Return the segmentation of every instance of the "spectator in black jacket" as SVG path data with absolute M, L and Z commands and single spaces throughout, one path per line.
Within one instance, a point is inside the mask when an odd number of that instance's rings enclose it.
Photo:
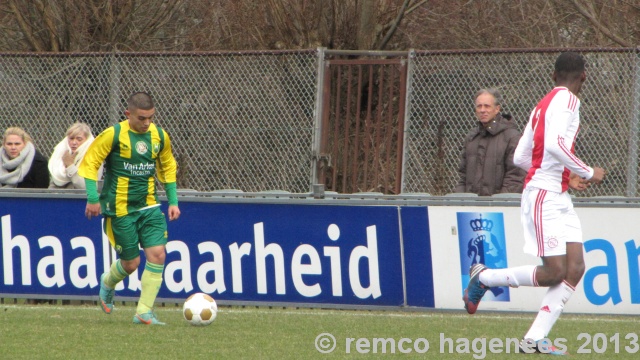
M 47 188 L 49 185 L 48 159 L 36 150 L 31 137 L 22 129 L 18 127 L 11 127 L 6 129 L 2 141 L 2 147 L 0 150 L 0 187 L 15 188 Z

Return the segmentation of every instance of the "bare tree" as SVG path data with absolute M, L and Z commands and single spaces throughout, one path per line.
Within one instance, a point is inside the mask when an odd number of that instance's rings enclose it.
M 0 4 L 0 23 L 9 34 L 18 35 L 14 41 L 1 40 L 4 44 L 13 46 L 15 50 L 60 52 L 61 51 L 109 51 L 120 48 L 140 50 L 149 50 L 166 41 L 168 25 L 175 20 L 175 16 L 184 4 L 184 0 L 142 0 L 138 1 L 120 0 L 89 0 L 85 1 L 63 0 L 8 0 Z
M 364 1 L 358 1 L 356 7 L 356 11 L 358 15 L 357 49 L 370 49 L 375 40 L 376 32 L 376 23 L 375 19 L 376 15 L 376 10 L 375 2 L 371 1 L 370 2 Z
M 257 4 L 250 1 L 240 1 L 226 7 L 242 7 L 241 13 L 254 20 L 247 29 L 245 22 L 234 21 L 237 27 L 234 32 L 245 32 L 247 40 L 255 42 L 246 45 L 250 48 L 311 48 L 319 46 L 341 49 L 355 49 L 370 50 L 378 48 L 384 31 L 393 27 L 386 24 L 400 24 L 391 21 L 398 18 L 397 12 L 403 9 L 402 4 L 412 2 L 412 0 L 355 0 L 351 1 L 337 0 L 268 0 Z M 389 31 L 390 38 L 394 31 Z
M 607 39 L 612 41 L 619 46 L 628 47 L 633 47 L 638 39 L 638 16 L 640 12 L 640 6 L 629 1 L 625 1 L 571 0 L 571 2 L 577 11 L 588 20 L 593 27 L 595 31 L 601 33 Z
M 552 47 L 619 46 L 629 47 L 637 42 L 640 28 L 639 15 L 640 8 L 638 0 L 452 0 L 434 0 L 422 5 L 405 18 L 405 25 L 400 29 L 411 47 L 426 49 L 528 48 Z
M 1 0 L 0 5 L 0 50 L 50 52 L 81 51 L 179 51 L 202 50 L 287 49 L 324 47 L 336 49 L 387 50 L 426 49 L 525 48 L 555 47 L 614 46 L 633 47 L 640 38 L 640 0 L 335 0 L 201 0 L 197 1 L 173 0 Z

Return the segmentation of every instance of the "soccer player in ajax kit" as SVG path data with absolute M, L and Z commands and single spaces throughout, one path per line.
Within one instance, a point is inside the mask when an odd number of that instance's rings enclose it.
M 113 299 L 116 285 L 140 266 L 140 246 L 144 250 L 146 261 L 141 278 L 141 292 L 133 324 L 162 325 L 153 311 L 154 303 L 163 281 L 162 275 L 166 256 L 165 246 L 167 242 L 167 224 L 156 193 L 155 175 L 164 185 L 169 204 L 168 209 L 169 221 L 180 217 L 176 189 L 176 179 L 177 165 L 173 155 L 169 136 L 161 127 L 154 125 L 155 108 L 153 98 L 143 91 L 129 96 L 125 113 L 127 119 L 103 131 L 90 146 L 79 168 L 79 174 L 85 178 L 87 197 L 85 215 L 90 219 L 102 213 L 105 219 L 104 230 L 119 258 L 100 279 L 100 304 L 103 311 L 109 315 L 114 309 Z M 97 189 L 97 171 L 105 161 L 105 174 L 103 188 L 99 195 Z
M 501 269 L 490 269 L 482 264 L 476 264 L 470 268 L 470 281 L 465 291 L 463 299 L 468 313 L 475 313 L 483 295 L 491 286 L 536 286 L 549 287 L 537 316 L 520 345 L 520 350 L 524 352 L 542 352 L 558 355 L 566 355 L 565 351 L 550 345 L 541 350 L 540 340 L 545 339 L 562 312 L 565 304 L 574 292 L 585 271 L 581 225 L 567 189 L 584 190 L 592 183 L 600 183 L 606 174 L 603 168 L 588 166 L 574 154 L 575 141 L 579 128 L 579 115 L 580 101 L 577 97 L 586 78 L 584 57 L 574 52 L 564 52 L 557 58 L 553 75 L 555 86 L 534 108 L 514 154 L 514 164 L 528 171 L 521 200 L 521 220 L 524 230 L 525 252 L 542 258 L 542 265 L 532 265 Z

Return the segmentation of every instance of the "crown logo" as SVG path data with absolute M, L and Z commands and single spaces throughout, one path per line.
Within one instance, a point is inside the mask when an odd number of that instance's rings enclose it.
M 476 219 L 470 220 L 470 225 L 473 231 L 486 231 L 491 232 L 493 226 L 493 222 L 491 220 L 483 219 L 481 215 L 480 216 L 480 217 Z

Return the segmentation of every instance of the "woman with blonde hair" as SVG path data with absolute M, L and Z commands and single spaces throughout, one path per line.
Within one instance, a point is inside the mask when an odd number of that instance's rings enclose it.
M 8 127 L 5 132 L 2 141 L 2 147 L 0 150 L 0 187 L 21 188 L 47 188 L 49 183 L 49 175 L 47 167 L 47 158 L 37 151 L 30 136 L 22 129 L 18 127 Z
M 84 179 L 77 174 L 78 167 L 84 156 L 89 146 L 93 141 L 94 137 L 88 124 L 77 122 L 70 126 L 67 131 L 64 139 L 55 147 L 53 152 L 49 161 L 48 167 L 51 177 L 50 189 L 85 189 L 85 184 Z

